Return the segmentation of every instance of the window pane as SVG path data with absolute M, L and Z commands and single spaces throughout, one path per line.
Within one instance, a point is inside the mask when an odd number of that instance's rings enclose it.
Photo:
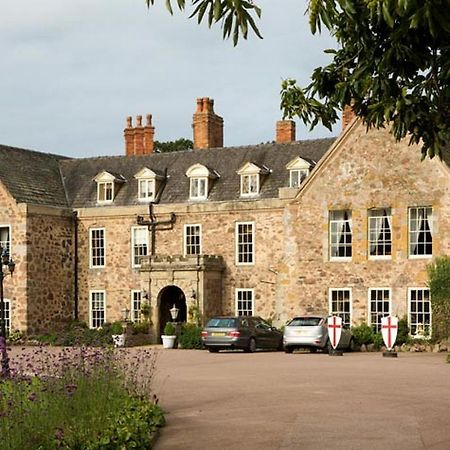
M 329 230 L 330 234 L 329 238 L 330 256 L 332 258 L 350 258 L 352 255 L 352 234 L 351 211 L 330 211 L 329 220 Z
M 99 328 L 104 324 L 105 320 L 105 314 L 104 293 L 102 292 L 91 292 L 91 328 Z
M 133 266 L 140 266 L 141 262 L 141 257 L 147 256 L 148 252 L 148 231 L 146 227 L 141 227 L 137 228 L 132 228 L 133 254 Z
M 382 317 L 387 317 L 390 313 L 390 293 L 389 289 L 370 289 L 370 314 L 369 321 L 370 319 L 370 324 L 376 332 L 381 331 L 381 321 Z
M 369 210 L 369 256 L 390 256 L 392 249 L 392 233 L 391 229 L 392 217 L 390 208 L 387 209 Z
M 6 249 L 9 254 L 11 250 L 10 245 L 10 227 L 8 226 L 6 227 L 0 227 L 0 247 L 3 251 L 4 250 Z
M 431 330 L 431 307 L 429 290 L 425 288 L 423 289 L 411 289 L 409 292 L 409 304 L 410 315 L 409 319 L 410 327 L 410 334 L 413 336 L 423 337 L 430 336 Z
M 197 255 L 201 253 L 201 234 L 200 225 L 187 225 L 185 228 L 185 249 L 186 255 Z
M 91 229 L 91 266 L 94 267 L 105 266 L 105 250 L 104 233 L 104 229 Z
M 428 207 L 417 207 L 415 208 L 410 208 L 409 213 L 409 253 L 413 256 L 432 256 L 432 208 Z
M 237 225 L 237 253 L 238 251 L 237 259 L 238 263 L 247 264 L 251 264 L 254 260 L 253 223 L 241 223 Z
M 336 289 L 330 291 L 331 299 L 331 309 L 330 314 L 338 316 L 342 318 L 343 324 L 345 326 L 351 326 L 351 315 L 350 294 L 350 290 L 346 289 Z
M 132 301 L 131 320 L 134 322 L 140 322 L 140 318 L 141 300 L 141 291 L 132 291 Z
M 237 310 L 236 312 L 238 316 L 248 316 L 253 315 L 253 291 L 249 290 L 239 289 L 237 292 Z

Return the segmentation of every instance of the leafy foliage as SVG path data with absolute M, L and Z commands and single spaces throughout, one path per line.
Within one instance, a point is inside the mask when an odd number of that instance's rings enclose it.
M 201 327 L 198 326 L 192 323 L 183 324 L 179 338 L 179 343 L 182 349 L 200 349 L 203 347 L 201 339 Z
M 434 340 L 447 339 L 450 337 L 450 256 L 436 258 L 427 268 L 429 280 L 429 285 L 433 318 L 432 325 L 432 334 Z
M 356 326 L 352 327 L 352 333 L 354 337 L 356 345 L 367 345 L 373 343 L 373 332 L 372 328 L 368 325 L 364 323 L 363 323 L 358 326 Z
M 167 322 L 164 327 L 164 335 L 168 336 L 172 336 L 176 334 L 176 330 L 174 324 L 171 322 Z
M 404 316 L 404 317 L 398 320 L 398 325 L 397 334 L 396 345 L 402 345 L 411 341 L 411 339 L 409 335 L 409 328 L 408 321 L 406 316 Z
M 261 9 L 250 0 L 191 0 L 190 4 L 193 8 L 193 12 L 190 14 L 190 18 L 196 17 L 199 24 L 205 20 L 207 21 L 209 27 L 211 28 L 213 24 L 220 23 L 223 31 L 223 38 L 227 39 L 232 35 L 233 43 L 236 46 L 240 35 L 247 40 L 249 28 L 259 37 L 262 38 L 255 22 L 254 16 L 261 17 Z M 176 4 L 180 10 L 184 10 L 186 5 L 186 0 L 176 0 Z M 170 13 L 173 14 L 172 0 L 166 0 L 166 6 Z M 153 5 L 156 0 L 146 0 L 147 6 Z
M 338 121 L 338 114 L 346 105 L 350 105 L 356 115 L 362 118 L 367 128 L 391 127 L 391 132 L 397 140 L 409 137 L 409 144 L 420 144 L 423 157 L 442 156 L 450 139 L 450 117 L 448 113 L 450 102 L 450 0 L 309 0 L 309 21 L 312 33 L 320 32 L 325 26 L 338 43 L 338 49 L 324 50 L 333 57 L 331 63 L 324 67 L 318 67 L 313 71 L 310 84 L 304 88 L 299 87 L 294 79 L 288 79 L 282 82 L 281 103 L 284 117 L 298 117 L 313 128 L 320 122 L 329 129 Z M 190 17 L 196 17 L 199 23 L 206 19 L 210 27 L 219 21 L 222 25 L 224 39 L 233 36 L 233 44 L 237 44 L 240 35 L 246 39 L 250 28 L 258 37 L 262 37 L 253 19 L 261 16 L 261 9 L 250 0 L 192 0 L 193 11 Z M 178 9 L 183 10 L 187 0 L 177 0 Z M 167 9 L 172 13 L 172 0 L 166 0 Z M 148 7 L 156 0 L 146 0 Z
M 155 141 L 154 146 L 155 152 L 161 153 L 181 151 L 193 149 L 193 142 L 188 139 L 181 138 L 174 141 L 169 141 L 165 142 Z

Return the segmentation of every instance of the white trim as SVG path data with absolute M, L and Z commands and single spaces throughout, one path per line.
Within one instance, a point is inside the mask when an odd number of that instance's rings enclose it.
M 190 227 L 199 227 L 199 253 L 197 254 L 202 254 L 203 250 L 202 245 L 202 225 L 198 223 L 196 224 L 192 224 L 188 223 L 190 224 L 184 224 L 183 233 L 183 255 L 186 256 L 190 256 L 191 254 L 188 255 L 187 250 L 187 228 Z
M 255 315 L 255 299 L 254 288 L 235 288 L 235 314 L 239 316 L 238 303 L 238 293 L 241 292 L 250 292 L 251 294 L 251 312 L 252 313 L 248 314 L 252 316 Z
M 9 255 L 11 259 L 12 251 L 12 225 L 10 224 L 0 224 L 0 228 L 8 228 L 9 230 Z
M 142 291 L 139 289 L 132 289 L 130 292 L 130 319 L 133 323 L 137 323 L 141 321 L 139 320 L 135 320 L 134 317 L 134 295 L 135 293 L 139 293 L 139 301 L 141 305 L 142 303 Z
M 349 293 L 350 312 L 349 310 L 350 317 L 350 326 L 352 325 L 353 321 L 353 305 L 352 292 L 352 288 L 340 288 L 330 287 L 328 290 L 328 311 L 331 316 L 332 312 L 332 292 L 335 291 L 348 291 Z
M 149 202 L 154 200 L 156 196 L 156 182 L 155 178 L 148 178 L 140 177 L 142 178 L 137 178 L 138 190 L 138 200 L 141 202 Z M 141 182 L 145 182 L 146 183 L 146 187 L 147 189 L 145 191 L 141 190 Z M 142 196 L 142 193 L 145 192 L 145 194 L 149 194 L 149 184 L 151 184 L 151 195 L 146 196 Z
M 251 266 L 255 265 L 256 259 L 256 229 L 254 221 L 245 221 L 241 222 L 236 222 L 235 225 L 235 264 L 238 266 Z M 240 225 L 252 225 L 252 262 L 239 262 L 239 233 L 238 229 Z
M 106 265 L 106 228 L 104 227 L 91 227 L 93 228 L 89 228 L 89 268 L 92 269 L 100 269 L 105 267 Z M 104 256 L 104 264 L 102 265 L 93 265 L 92 244 L 92 232 L 96 230 L 103 230 Z
M 428 291 L 429 293 L 430 310 L 429 315 L 430 315 L 429 332 L 429 337 L 431 337 L 432 331 L 432 325 L 433 321 L 431 305 L 431 295 L 430 290 L 427 286 L 423 286 L 421 287 L 408 287 L 407 290 L 407 315 L 409 334 L 411 336 L 415 336 L 411 334 L 411 292 L 414 291 Z
M 113 203 L 115 192 L 115 185 L 114 181 L 97 181 L 97 203 L 102 204 L 109 204 Z M 105 199 L 101 200 L 100 197 L 100 186 L 104 186 L 103 185 L 105 186 L 105 194 L 106 192 L 106 185 L 111 185 L 111 199 Z
M 190 178 L 189 189 L 189 199 L 192 200 L 206 200 L 208 196 L 209 184 L 209 178 L 207 177 L 192 177 Z M 191 195 L 193 194 L 193 182 L 198 182 L 197 188 L 196 190 L 197 194 L 202 189 L 200 189 L 200 185 L 203 180 L 204 182 L 204 194 L 200 195 Z
M 8 303 L 8 308 L 9 316 L 7 322 L 9 322 L 9 326 L 5 323 L 5 327 L 8 334 L 11 333 L 12 327 L 12 300 L 8 299 L 9 298 L 4 298 L 5 313 L 6 311 L 6 306 Z M 5 321 L 6 323 L 6 314 L 5 316 Z
M 241 174 L 240 175 L 240 196 L 243 197 L 255 197 L 259 195 L 260 193 L 260 174 L 258 173 L 243 173 Z M 256 192 L 244 192 L 243 190 L 244 178 L 246 177 L 256 177 Z M 249 186 L 252 184 L 250 183 L 247 185 Z
M 353 211 L 350 209 L 332 209 L 328 211 L 328 253 L 329 261 L 338 262 L 345 262 L 352 261 L 353 255 L 353 222 L 352 224 L 353 216 Z M 350 229 L 351 243 L 350 248 L 351 252 L 351 256 L 332 256 L 332 250 L 333 246 L 332 241 L 332 223 L 340 223 L 344 224 L 346 221 L 349 225 Z M 348 213 L 349 218 L 347 220 L 343 219 L 331 219 L 333 213 L 339 213 L 337 212 Z M 348 246 L 344 244 L 344 249 L 348 248 Z M 339 249 L 339 245 L 335 245 L 336 248 Z
M 103 309 L 104 313 L 103 322 L 104 324 L 107 320 L 107 318 L 106 311 L 107 313 L 106 302 L 106 291 L 104 290 L 89 290 L 89 328 L 93 329 L 93 320 L 92 311 L 93 313 L 92 306 L 92 294 L 103 294 Z M 95 327 L 95 328 L 99 328 L 100 327 Z
M 130 230 L 131 252 L 131 267 L 133 268 L 137 268 L 141 267 L 141 264 L 136 264 L 135 261 L 135 238 L 134 231 L 137 230 L 145 230 L 146 232 L 145 236 L 146 240 L 145 244 L 147 250 L 146 255 L 148 255 L 149 247 L 149 239 L 148 230 L 147 226 L 132 226 Z
M 389 306 L 388 315 L 392 315 L 392 289 L 388 287 L 370 287 L 372 288 L 368 288 L 367 297 L 368 298 L 367 305 L 367 324 L 370 326 L 375 325 L 371 323 L 371 292 L 374 291 L 379 291 L 384 290 L 389 292 L 389 302 L 388 300 Z
M 408 246 L 407 251 L 408 259 L 432 259 L 433 255 L 433 239 L 434 235 L 433 230 L 434 215 L 433 213 L 434 208 L 430 205 L 423 206 L 419 206 L 409 206 L 407 212 L 407 226 L 408 242 Z M 430 227 L 432 252 L 431 254 L 415 255 L 411 254 L 411 210 L 420 208 L 425 209 L 431 209 L 431 223 L 429 222 Z M 428 221 L 428 216 L 426 220 Z

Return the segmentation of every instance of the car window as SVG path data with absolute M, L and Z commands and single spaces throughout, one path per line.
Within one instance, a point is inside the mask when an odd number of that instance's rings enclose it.
M 236 326 L 236 319 L 232 318 L 213 318 L 207 323 L 206 327 L 209 328 L 235 328 Z
M 242 319 L 241 322 L 241 327 L 244 328 L 248 328 L 249 326 L 248 320 L 246 319 Z
M 298 317 L 293 319 L 292 320 L 292 321 L 288 323 L 288 326 L 318 326 L 323 324 L 323 318 L 317 317 Z

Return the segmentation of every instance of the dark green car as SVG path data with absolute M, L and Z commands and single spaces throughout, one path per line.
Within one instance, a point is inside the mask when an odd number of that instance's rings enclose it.
M 282 350 L 283 346 L 283 336 L 281 332 L 260 317 L 254 316 L 219 316 L 210 319 L 201 333 L 203 345 L 211 352 L 228 349 L 232 350 L 237 349 L 241 349 L 247 352 L 254 352 L 258 349 L 271 349 Z

